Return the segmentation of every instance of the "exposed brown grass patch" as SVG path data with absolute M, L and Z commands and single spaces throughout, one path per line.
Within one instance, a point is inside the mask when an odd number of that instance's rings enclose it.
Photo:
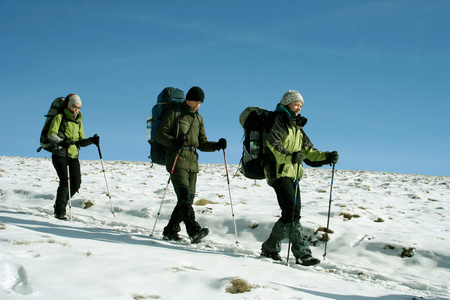
M 228 293 L 234 294 L 243 293 L 251 291 L 252 287 L 247 281 L 241 278 L 235 278 L 230 281 L 231 285 L 227 286 L 226 291 Z
M 196 201 L 195 200 L 194 205 L 201 206 L 205 206 L 209 204 L 217 204 L 217 203 L 210 200 L 204 199 L 200 199 Z
M 85 202 L 84 205 L 84 209 L 87 209 L 93 206 L 95 204 L 89 200 Z

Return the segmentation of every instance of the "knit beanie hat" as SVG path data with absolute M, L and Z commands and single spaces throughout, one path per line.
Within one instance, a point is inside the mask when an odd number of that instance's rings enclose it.
M 195 86 L 191 88 L 186 95 L 186 100 L 197 101 L 199 101 L 203 103 L 205 96 L 204 92 L 203 91 L 200 87 Z
M 303 98 L 301 95 L 298 91 L 292 90 L 288 90 L 283 96 L 280 102 L 281 104 L 285 106 L 288 105 L 293 102 L 301 102 L 303 106 L 304 102 Z
M 68 107 L 75 105 L 77 105 L 77 107 L 81 108 L 82 104 L 81 100 L 79 96 L 75 94 L 69 94 L 68 99 Z

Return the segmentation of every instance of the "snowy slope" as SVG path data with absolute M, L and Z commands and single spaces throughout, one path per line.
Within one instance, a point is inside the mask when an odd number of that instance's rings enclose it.
M 53 206 L 58 180 L 50 159 L 15 157 L 0 157 L 0 299 L 386 299 L 449 299 L 450 265 L 450 224 L 449 220 L 450 178 L 446 177 L 357 171 L 340 171 L 338 163 L 334 181 L 330 223 L 331 234 L 324 261 L 324 243 L 320 240 L 326 225 L 330 192 L 331 170 L 306 168 L 304 178 L 301 182 L 302 224 L 310 241 L 314 256 L 322 259 L 322 263 L 313 267 L 297 266 L 292 258 L 288 266 L 259 257 L 261 243 L 267 238 L 280 212 L 272 189 L 263 181 L 248 180 L 236 172 L 237 166 L 229 166 L 232 207 L 230 199 L 224 164 L 204 164 L 199 172 L 196 199 L 205 202 L 194 206 L 200 225 L 209 227 L 210 233 L 201 244 L 192 245 L 187 241 L 178 243 L 163 241 L 161 235 L 176 201 L 172 186 L 167 189 L 154 235 L 150 237 L 169 176 L 161 166 L 150 167 L 150 162 L 104 161 L 115 217 L 113 216 L 100 161 L 81 161 L 83 181 L 80 191 L 72 200 L 73 222 L 53 219 Z M 245 279 L 251 291 L 235 294 L 226 291 L 234 278 Z M 281 255 L 286 259 L 288 243 L 286 239 Z M 231 207 L 234 211 L 237 232 L 237 244 Z M 181 234 L 187 238 L 184 227 Z

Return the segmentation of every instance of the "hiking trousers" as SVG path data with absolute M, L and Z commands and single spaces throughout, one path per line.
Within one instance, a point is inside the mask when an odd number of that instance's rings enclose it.
M 281 209 L 282 210 L 280 219 L 275 224 L 268 239 L 262 244 L 262 251 L 269 253 L 279 253 L 281 250 L 281 241 L 287 237 L 291 237 L 292 253 L 296 258 L 300 258 L 307 254 L 311 254 L 311 251 L 304 237 L 303 228 L 300 223 L 300 206 L 301 208 L 300 193 L 299 189 L 297 192 L 296 202 L 294 207 L 295 183 L 291 178 L 283 177 L 276 180 L 272 185 L 276 193 L 278 202 Z
M 201 229 L 201 226 L 196 222 L 194 209 L 192 207 L 196 189 L 197 173 L 181 169 L 175 169 L 172 175 L 171 179 L 177 198 L 177 203 L 173 211 L 168 224 L 164 229 L 163 235 L 169 235 L 177 233 L 181 230 L 180 223 L 183 222 L 186 228 L 187 234 L 191 237 Z
M 68 184 L 67 161 L 65 156 L 52 155 L 52 162 L 55 169 L 59 178 L 59 185 L 57 191 L 56 200 L 54 206 L 54 214 L 66 214 L 66 208 L 69 197 Z M 69 166 L 70 184 L 70 193 L 71 197 L 78 191 L 81 185 L 81 173 L 79 161 L 77 158 L 69 158 L 68 162 Z

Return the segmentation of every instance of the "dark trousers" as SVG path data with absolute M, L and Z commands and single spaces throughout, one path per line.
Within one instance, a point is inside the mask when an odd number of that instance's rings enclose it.
M 277 196 L 278 203 L 281 209 L 281 216 L 280 221 L 284 223 L 289 223 L 293 220 L 295 222 L 299 222 L 300 218 L 301 198 L 300 197 L 300 189 L 297 189 L 297 193 L 295 207 L 294 206 L 295 188 L 296 190 L 295 182 L 291 179 L 286 177 L 282 177 L 274 182 L 272 186 L 274 189 Z
M 56 199 L 54 209 L 55 214 L 66 214 L 66 208 L 69 197 L 68 188 L 68 176 L 70 179 L 70 192 L 71 198 L 79 190 L 81 183 L 81 172 L 80 167 L 79 160 L 75 158 L 69 158 L 68 163 L 69 167 L 69 177 L 67 173 L 67 162 L 66 157 L 62 156 L 52 155 L 52 162 L 55 169 L 59 178 L 59 185 L 57 191 Z
M 301 206 L 300 191 L 298 188 L 295 206 L 294 204 L 295 184 L 296 183 L 289 178 L 280 178 L 274 182 L 272 186 L 276 193 L 278 202 L 281 209 L 281 217 L 275 224 L 268 239 L 262 244 L 262 250 L 267 253 L 279 253 L 281 249 L 281 241 L 287 237 L 291 237 L 292 251 L 295 257 L 300 258 L 311 253 L 309 246 L 304 238 L 303 232 L 303 228 L 300 223 L 300 210 Z
M 163 235 L 169 235 L 177 233 L 181 230 L 180 225 L 181 221 L 185 224 L 186 230 L 189 236 L 193 236 L 201 227 L 195 220 L 195 213 L 192 206 L 195 195 L 197 177 L 197 173 L 186 171 L 188 170 L 175 169 L 172 175 L 171 179 L 177 198 L 177 203 L 173 211 L 168 224 L 164 229 Z

